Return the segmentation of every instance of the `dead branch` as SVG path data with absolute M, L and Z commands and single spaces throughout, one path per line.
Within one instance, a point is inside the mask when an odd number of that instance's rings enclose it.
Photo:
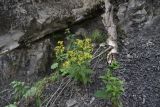
M 65 81 L 62 80 L 58 88 L 52 95 L 46 105 L 46 107 L 48 107 L 48 106 L 54 97 L 62 87 L 63 86 L 63 82 Z
M 73 79 L 69 79 L 65 85 L 58 94 L 54 101 L 53 102 L 50 106 L 50 107 L 54 107 L 54 105 L 58 98 L 67 86 L 72 80 Z
M 105 12 L 102 16 L 103 20 L 102 21 L 105 27 L 105 28 L 108 32 L 109 38 L 108 36 L 107 43 L 108 45 L 112 47 L 113 47 L 110 51 L 107 56 L 108 63 L 111 63 L 113 59 L 114 56 L 113 55 L 118 53 L 117 37 L 117 35 L 116 26 L 113 19 L 113 6 L 110 2 L 110 0 L 104 0 L 105 4 Z
M 97 58 L 109 51 L 114 47 L 110 47 L 106 49 L 96 56 L 91 59 L 91 61 L 92 61 Z

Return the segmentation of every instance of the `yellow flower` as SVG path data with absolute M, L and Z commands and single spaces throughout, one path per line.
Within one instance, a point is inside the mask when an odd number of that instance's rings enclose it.
M 57 56 L 58 55 L 63 53 L 65 49 L 63 45 L 63 41 L 58 41 L 58 45 L 56 46 L 54 50 L 55 50 Z
M 81 61 L 83 61 L 83 57 L 80 56 L 79 59 Z
M 71 62 L 76 63 L 77 62 L 77 58 L 75 57 L 71 57 L 70 60 Z
M 85 43 L 91 44 L 89 43 L 91 43 L 91 39 L 87 39 L 89 38 L 85 39 Z
M 75 46 L 77 46 L 73 49 L 66 52 L 67 57 L 66 61 L 62 64 L 63 67 L 67 67 L 71 65 L 72 64 L 76 64 L 81 65 L 85 63 L 85 62 L 90 60 L 92 58 L 92 54 L 91 53 L 93 49 L 93 47 L 91 43 L 91 41 L 92 40 L 88 39 L 83 40 L 77 39 L 76 40 L 74 43 Z M 63 41 L 58 41 L 58 44 L 55 48 L 56 56 L 63 54 L 64 54 L 65 46 L 64 48 Z
M 74 51 L 68 51 L 68 56 L 70 57 L 74 57 L 75 55 Z
M 83 63 L 79 61 L 78 60 L 77 64 L 80 65 Z
M 62 66 L 65 68 L 69 67 L 70 66 L 70 62 L 69 61 L 65 61 Z
M 58 41 L 58 45 L 63 45 L 63 41 Z
M 91 59 L 92 57 L 93 56 L 89 53 L 85 52 L 84 55 L 85 59 Z
M 83 40 L 77 39 L 76 40 L 75 44 L 78 46 L 76 47 L 83 48 L 84 45 Z

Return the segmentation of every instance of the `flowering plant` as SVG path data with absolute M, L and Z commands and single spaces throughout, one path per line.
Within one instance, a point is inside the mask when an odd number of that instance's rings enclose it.
M 83 40 L 77 39 L 71 44 L 73 45 L 71 49 L 66 49 L 66 51 L 62 41 L 59 41 L 57 46 L 55 47 L 55 51 L 57 60 L 60 60 L 62 63 L 60 71 L 62 72 L 62 75 L 68 75 L 70 76 L 76 80 L 81 82 L 85 84 L 90 81 L 89 77 L 91 73 L 91 69 L 88 66 L 89 61 L 92 59 L 92 55 L 93 47 L 90 39 L 85 39 Z

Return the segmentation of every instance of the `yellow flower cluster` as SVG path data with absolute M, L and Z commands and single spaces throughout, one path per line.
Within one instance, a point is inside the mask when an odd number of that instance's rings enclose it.
M 70 66 L 70 62 L 69 61 L 65 61 L 62 66 L 65 68 L 69 67 Z
M 55 50 L 57 56 L 58 55 L 63 54 L 65 49 L 63 43 L 63 41 L 58 41 L 58 45 L 56 46 L 54 50 Z
M 92 54 L 91 53 L 93 49 L 93 47 L 91 43 L 91 40 L 89 39 L 81 40 L 77 39 L 74 44 L 76 45 L 76 48 L 72 50 L 67 51 L 68 60 L 63 63 L 63 67 L 69 67 L 71 63 L 72 64 L 76 64 L 80 65 L 86 62 L 87 61 L 88 61 L 92 58 Z
M 86 52 L 90 52 L 89 53 L 93 51 L 93 47 L 91 43 L 91 39 L 87 39 L 83 40 L 77 39 L 75 43 L 78 48 L 81 49 Z
M 66 54 L 67 58 L 67 60 L 61 65 L 66 68 L 70 66 L 72 64 L 76 64 L 80 65 L 85 63 L 85 62 L 90 60 L 92 57 L 92 53 L 91 55 L 93 48 L 93 47 L 90 39 L 80 40 L 78 39 L 72 44 L 76 46 L 74 47 L 76 48 L 68 50 L 66 53 L 64 52 L 65 50 L 65 48 L 63 44 L 63 41 L 58 41 L 58 45 L 54 48 L 56 49 L 54 49 L 57 57 L 63 54 L 65 54 Z

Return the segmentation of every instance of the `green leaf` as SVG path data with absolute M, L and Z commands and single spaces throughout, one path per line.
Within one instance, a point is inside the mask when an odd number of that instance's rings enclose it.
M 40 97 L 36 97 L 36 107 L 40 107 L 41 103 L 41 101 Z
M 112 60 L 114 61 L 110 64 L 112 65 L 109 65 L 109 69 L 111 70 L 115 70 L 119 68 L 120 66 L 120 65 L 116 60 Z
M 62 74 L 62 76 L 64 76 L 68 75 L 68 73 L 67 69 L 60 69 L 60 71 Z
M 99 90 L 101 91 L 97 91 L 95 94 L 96 97 L 104 99 L 107 99 L 107 96 L 105 90 Z
M 37 88 L 35 87 L 33 87 L 27 91 L 24 95 L 25 98 L 35 96 L 36 92 L 37 92 Z
M 53 70 L 57 68 L 58 68 L 59 64 L 57 63 L 53 63 L 51 66 L 52 71 Z

